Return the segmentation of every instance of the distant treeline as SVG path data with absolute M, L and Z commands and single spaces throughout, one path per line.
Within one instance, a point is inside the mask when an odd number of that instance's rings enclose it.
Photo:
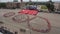
M 0 3 L 0 8 L 5 8 L 6 7 L 6 3 Z
M 29 4 L 30 5 L 43 5 L 47 3 L 41 2 L 28 2 L 26 3 L 25 4 L 25 5 Z M 6 4 L 8 3 L 0 3 L 0 8 L 9 8 L 5 6 L 8 6 Z M 19 2 L 18 4 L 17 2 L 16 6 L 18 7 Z M 14 7 L 15 6 L 12 7 L 13 9 Z M 11 9 L 11 6 L 9 6 L 10 7 Z M 11 2 L 11 4 L 12 4 L 12 3 Z

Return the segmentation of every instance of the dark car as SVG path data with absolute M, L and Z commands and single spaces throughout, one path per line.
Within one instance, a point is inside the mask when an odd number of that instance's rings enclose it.
M 0 28 L 0 32 L 4 34 L 13 34 L 13 33 L 9 31 L 2 28 Z

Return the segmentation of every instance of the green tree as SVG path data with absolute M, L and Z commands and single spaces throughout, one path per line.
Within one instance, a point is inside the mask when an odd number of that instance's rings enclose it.
M 49 12 L 54 12 L 54 3 L 51 1 L 50 1 L 46 3 L 47 9 L 48 7 Z
M 0 8 L 5 8 L 6 6 L 6 4 L 4 3 L 0 3 Z

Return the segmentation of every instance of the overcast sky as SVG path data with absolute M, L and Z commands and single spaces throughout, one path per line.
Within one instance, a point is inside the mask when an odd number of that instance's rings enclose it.
M 13 2 L 13 0 L 0 0 L 0 2 Z M 42 2 L 48 1 L 50 0 L 31 0 L 34 2 L 38 1 L 40 2 L 44 1 Z M 28 2 L 30 0 L 23 0 L 24 2 Z M 51 0 L 54 1 L 60 1 L 60 0 Z M 21 1 L 19 0 L 18 0 L 19 2 Z

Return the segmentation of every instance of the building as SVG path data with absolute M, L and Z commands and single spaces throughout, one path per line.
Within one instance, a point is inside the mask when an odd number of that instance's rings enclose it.
M 60 2 L 55 2 L 54 5 L 56 10 L 60 10 Z

